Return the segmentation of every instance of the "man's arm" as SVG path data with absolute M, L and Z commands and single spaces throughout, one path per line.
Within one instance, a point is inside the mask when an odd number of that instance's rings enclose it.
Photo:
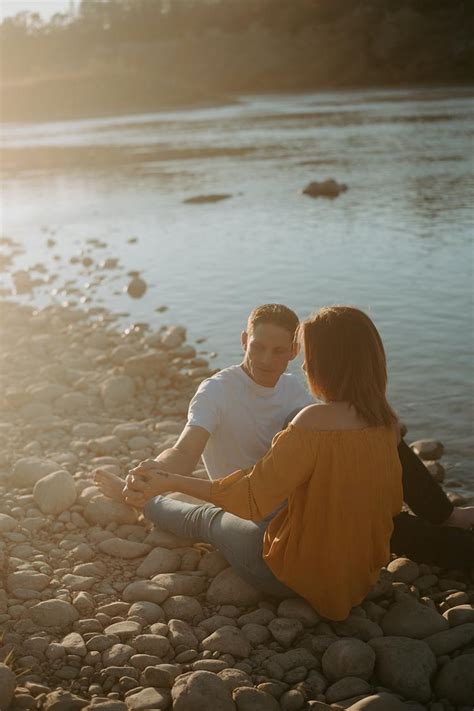
M 139 465 L 145 469 L 159 469 L 167 472 L 174 473 L 184 476 L 190 476 L 195 468 L 203 452 L 210 435 L 204 428 L 186 425 L 174 446 L 165 450 L 153 460 L 147 460 Z

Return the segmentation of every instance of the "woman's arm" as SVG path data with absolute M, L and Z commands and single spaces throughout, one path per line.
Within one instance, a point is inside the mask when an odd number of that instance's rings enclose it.
M 315 462 L 304 435 L 293 429 L 284 431 L 275 436 L 270 450 L 253 468 L 237 471 L 219 480 L 208 481 L 161 472 L 145 472 L 138 467 L 129 474 L 125 491 L 126 501 L 134 506 L 143 506 L 148 499 L 165 492 L 176 491 L 213 503 L 227 511 L 245 519 L 259 521 L 269 514 L 299 486 L 305 482 L 312 474 Z

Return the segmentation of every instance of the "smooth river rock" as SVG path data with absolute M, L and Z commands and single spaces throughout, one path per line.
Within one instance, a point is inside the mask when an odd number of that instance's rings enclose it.
M 77 496 L 77 492 L 74 479 L 68 471 L 64 470 L 60 470 L 47 475 L 39 480 L 34 487 L 33 494 L 35 501 L 43 514 L 47 514 L 58 515 L 69 508 L 75 503 Z

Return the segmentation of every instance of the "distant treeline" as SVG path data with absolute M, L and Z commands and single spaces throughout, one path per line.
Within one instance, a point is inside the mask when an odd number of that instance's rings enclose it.
M 47 24 L 38 14 L 24 12 L 4 20 L 0 27 L 2 70 L 2 111 L 4 120 L 157 108 L 163 105 L 189 103 L 242 92 L 293 91 L 332 87 L 467 82 L 474 78 L 473 0 L 83 0 L 73 11 L 55 14 Z

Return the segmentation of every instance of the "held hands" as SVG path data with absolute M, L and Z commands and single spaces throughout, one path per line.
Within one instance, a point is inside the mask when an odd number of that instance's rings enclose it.
M 172 489 L 171 475 L 163 471 L 160 467 L 159 463 L 152 459 L 148 459 L 143 461 L 136 467 L 130 471 L 126 478 L 123 493 L 126 503 L 132 506 L 139 508 L 143 507 L 149 499 Z

